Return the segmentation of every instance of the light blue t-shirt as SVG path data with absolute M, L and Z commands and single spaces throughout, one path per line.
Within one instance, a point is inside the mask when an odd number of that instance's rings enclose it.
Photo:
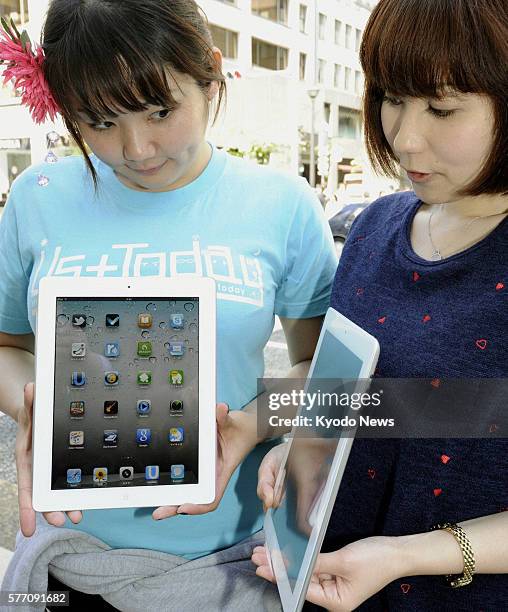
M 191 274 L 215 278 L 217 289 L 217 400 L 228 403 L 231 409 L 240 409 L 256 396 L 257 378 L 264 375 L 263 349 L 273 329 L 274 314 L 289 318 L 306 318 L 322 315 L 328 307 L 336 260 L 331 234 L 319 203 L 305 181 L 232 157 L 214 148 L 211 159 L 199 178 L 178 190 L 151 194 L 134 190 L 121 183 L 110 168 L 92 156 L 100 180 L 97 194 L 82 157 L 65 157 L 55 164 L 43 164 L 29 168 L 14 182 L 0 225 L 0 332 L 23 335 L 35 330 L 38 283 L 42 276 L 154 276 L 171 277 Z M 99 510 L 86 510 L 82 522 L 75 526 L 67 520 L 66 526 L 88 532 L 115 548 L 146 548 L 194 558 L 234 544 L 262 528 L 262 507 L 256 496 L 257 468 L 268 447 L 260 444 L 234 473 L 217 511 L 201 516 L 180 516 L 156 522 L 151 518 L 152 508 Z

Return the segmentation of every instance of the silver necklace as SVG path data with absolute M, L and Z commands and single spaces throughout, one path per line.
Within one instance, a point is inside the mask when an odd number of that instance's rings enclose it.
M 428 234 L 429 240 L 433 250 L 431 257 L 431 261 L 439 261 L 443 259 L 443 256 L 440 251 L 435 245 L 431 233 L 431 222 L 435 211 L 433 210 L 429 216 L 428 227 Z M 463 231 L 466 232 L 473 224 L 475 222 L 479 219 L 484 218 L 480 216 L 475 217 L 465 226 Z M 445 204 L 441 204 L 439 209 L 441 213 Z

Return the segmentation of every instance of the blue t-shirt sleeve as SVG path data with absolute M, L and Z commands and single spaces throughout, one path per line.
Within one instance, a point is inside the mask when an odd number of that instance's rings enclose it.
M 329 306 L 332 283 L 337 266 L 337 259 L 332 234 L 321 205 L 312 190 L 307 186 L 300 190 L 298 203 L 294 211 L 286 246 L 286 262 L 283 279 L 277 289 L 275 299 L 275 314 L 288 318 L 308 318 L 324 314 Z
M 27 297 L 29 282 L 29 275 L 24 268 L 20 248 L 20 237 L 18 220 L 14 197 L 11 192 L 0 221 L 0 331 L 13 334 L 26 334 L 32 331 L 28 318 Z

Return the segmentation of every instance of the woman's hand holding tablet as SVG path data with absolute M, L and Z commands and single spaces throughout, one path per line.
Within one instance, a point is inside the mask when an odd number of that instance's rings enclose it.
M 163 506 L 154 511 L 153 516 L 157 520 L 170 517 L 179 514 L 197 515 L 214 511 L 218 506 L 228 483 L 233 473 L 246 456 L 255 446 L 257 442 L 255 415 L 238 410 L 230 412 L 226 404 L 217 404 L 217 429 L 216 487 L 215 498 L 211 504 L 183 504 L 179 506 Z
M 396 543 L 396 538 L 381 536 L 359 540 L 331 553 L 320 553 L 317 557 L 306 595 L 308 601 L 333 612 L 348 612 L 356 609 L 363 602 L 403 574 L 397 568 L 402 553 Z M 252 559 L 257 566 L 256 573 L 263 578 L 276 583 L 264 545 L 254 548 Z

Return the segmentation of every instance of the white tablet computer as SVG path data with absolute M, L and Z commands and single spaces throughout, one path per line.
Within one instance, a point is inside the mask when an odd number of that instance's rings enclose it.
M 47 277 L 40 281 L 36 341 L 36 375 L 33 434 L 33 507 L 38 511 L 171 505 L 212 502 L 215 495 L 216 421 L 215 372 L 216 297 L 214 280 L 206 278 L 164 279 L 153 277 L 129 278 L 63 278 Z
M 355 428 L 343 429 L 339 428 L 325 431 L 317 427 L 311 437 L 302 431 L 293 429 L 279 473 L 275 487 L 275 496 L 278 501 L 277 506 L 266 513 L 264 524 L 267 551 L 277 583 L 284 612 L 298 612 L 303 605 L 315 562 L 321 546 L 353 441 Z M 305 387 L 304 392 L 323 390 L 320 380 L 330 389 L 330 385 L 337 387 L 342 379 L 359 381 L 352 386 L 365 392 L 366 379 L 372 377 L 379 355 L 379 344 L 375 338 L 330 307 L 325 318 Z M 327 407 L 322 409 L 318 407 L 313 409 L 313 414 L 318 415 L 323 410 L 329 417 L 331 409 Z M 345 408 L 341 417 L 352 413 L 350 408 Z M 306 414 L 305 406 L 301 406 L 298 414 Z

